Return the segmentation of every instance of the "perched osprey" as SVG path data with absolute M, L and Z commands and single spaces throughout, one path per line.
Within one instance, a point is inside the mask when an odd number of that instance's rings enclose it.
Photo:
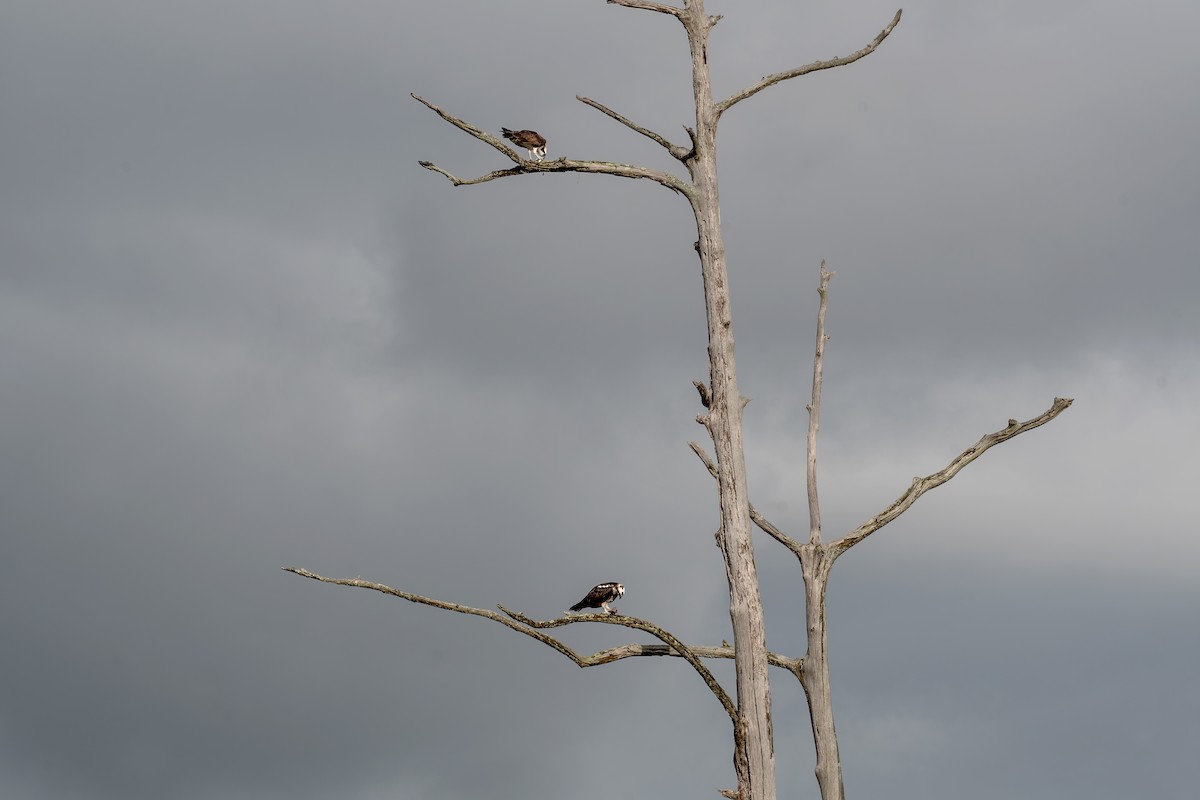
M 618 609 L 610 608 L 608 604 L 623 596 L 625 591 L 623 584 L 615 582 L 606 582 L 593 587 L 582 600 L 570 607 L 570 611 L 579 611 L 585 608 L 603 608 L 608 614 L 616 614 Z
M 536 132 L 531 130 L 520 130 L 514 131 L 502 127 L 502 135 L 518 146 L 526 149 L 531 160 L 543 161 L 546 155 L 546 139 Z

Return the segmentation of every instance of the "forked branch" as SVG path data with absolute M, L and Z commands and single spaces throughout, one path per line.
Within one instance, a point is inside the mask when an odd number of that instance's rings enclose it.
M 718 116 L 737 103 L 754 95 L 770 86 L 786 80 L 817 71 L 848 65 L 870 54 L 890 35 L 901 19 L 902 9 L 896 12 L 893 19 L 872 42 L 860 50 L 847 56 L 821 61 L 813 62 L 804 66 L 766 76 L 757 83 L 740 91 L 715 105 L 714 110 Z
M 418 161 L 422 167 L 443 175 L 455 186 L 474 185 L 501 178 L 524 174 L 560 172 L 579 172 L 603 174 L 634 179 L 649 179 L 690 199 L 694 193 L 693 187 L 682 179 L 663 171 L 632 165 L 595 161 L 581 161 L 562 158 L 547 162 L 525 160 L 496 137 L 481 129 L 450 114 L 436 105 L 413 93 L 413 98 L 422 103 L 452 125 L 499 150 L 516 164 L 514 168 L 493 171 L 475 178 L 459 178 L 448 171 L 428 161 Z
M 692 650 L 667 631 L 646 621 L 624 615 L 614 614 L 591 614 L 585 616 L 594 621 L 642 630 L 654 636 L 685 659 L 702 678 L 727 712 L 736 727 L 737 713 L 736 706 L 712 673 Z M 578 618 L 567 617 L 544 621 L 537 621 L 500 606 L 501 610 L 517 621 L 535 629 L 555 628 L 578 621 Z
M 683 658 L 695 669 L 736 724 L 736 708 L 732 700 L 701 660 L 705 658 L 733 659 L 736 651 L 727 645 L 719 647 L 685 645 L 668 631 L 645 620 L 624 615 L 583 614 L 538 621 L 499 605 L 502 613 L 426 597 L 360 578 L 347 579 L 326 577 L 298 567 L 282 567 L 285 571 L 326 583 L 370 589 L 416 603 L 488 619 L 545 644 L 565 656 L 581 668 L 602 665 L 629 657 L 650 656 L 666 656 Z M 647 632 L 662 641 L 662 645 L 632 643 L 585 656 L 542 630 L 580 623 L 597 622 L 617 625 Z M 803 660 L 768 652 L 768 663 L 786 670 L 799 677 L 803 669 Z
M 917 499 L 926 492 L 947 482 L 967 465 L 992 447 L 1047 423 L 1055 418 L 1074 403 L 1072 398 L 1055 398 L 1050 408 L 1040 415 L 1024 422 L 1010 419 L 1005 429 L 985 435 L 974 445 L 955 458 L 943 469 L 924 477 L 916 477 L 907 491 L 885 510 L 842 538 L 829 545 L 833 559 L 892 521 L 914 504 Z

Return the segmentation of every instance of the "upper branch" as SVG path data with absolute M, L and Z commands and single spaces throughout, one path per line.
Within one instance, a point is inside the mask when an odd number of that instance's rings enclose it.
M 819 544 L 821 537 L 821 522 L 817 488 L 817 438 L 819 427 L 821 395 L 823 382 L 823 364 L 825 348 L 828 337 L 825 332 L 825 323 L 828 285 L 833 275 L 827 268 L 823 259 L 820 266 L 820 281 L 818 291 L 820 299 L 817 320 L 816 347 L 814 355 L 811 400 L 808 406 L 809 420 L 807 439 L 807 490 L 810 515 L 810 544 Z
M 1055 398 L 1051 407 L 1041 415 L 1024 422 L 1010 419 L 1006 428 L 984 436 L 974 445 L 955 458 L 943 469 L 928 476 L 915 478 L 907 491 L 884 511 L 845 536 L 829 545 L 833 559 L 837 556 L 895 519 L 910 507 L 924 493 L 945 483 L 957 474 L 964 467 L 988 449 L 1027 431 L 1043 425 L 1052 420 L 1073 403 L 1072 398 Z
M 682 19 L 685 10 L 679 8 L 645 0 L 606 0 L 610 4 L 614 4 L 626 7 L 654 11 L 675 16 Z
M 506 145 L 498 138 L 481 129 L 450 114 L 436 105 L 413 93 L 409 93 L 412 97 L 432 110 L 452 125 L 489 144 L 507 156 L 520 166 L 523 160 L 517 153 Z M 423 166 L 428 162 L 422 162 Z
M 609 108 L 589 98 L 577 95 L 578 100 L 598 110 L 630 128 L 636 132 L 654 141 L 669 151 L 673 157 L 681 161 L 686 161 L 694 150 L 674 144 L 661 135 L 640 126 Z
M 515 167 L 491 172 L 475 178 L 462 179 L 428 161 L 417 162 L 423 167 L 443 175 L 456 186 L 481 184 L 495 179 L 530 173 L 547 172 L 581 172 L 612 175 L 634 179 L 649 179 L 675 192 L 690 198 L 694 191 L 693 187 L 682 179 L 668 173 L 639 166 L 596 161 L 579 161 L 562 158 L 548 162 L 540 162 L 525 160 L 494 136 L 473 125 L 455 117 L 434 104 L 412 93 L 413 98 L 425 105 L 451 124 L 499 150 L 516 163 Z
M 872 53 L 888 36 L 900 21 L 903 9 L 897 11 L 893 19 L 872 42 L 862 49 L 848 56 L 810 63 L 804 66 L 764 77 L 757 83 L 716 104 L 714 110 L 718 116 L 737 103 L 754 95 L 766 88 L 782 81 L 817 71 L 848 65 Z

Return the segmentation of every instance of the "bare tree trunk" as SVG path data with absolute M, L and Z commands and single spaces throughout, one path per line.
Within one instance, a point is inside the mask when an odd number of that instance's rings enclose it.
M 696 110 L 696 126 L 693 135 L 694 155 L 687 163 L 696 190 L 692 202 L 699 235 L 697 249 L 701 260 L 709 342 L 711 403 L 706 423 L 713 440 L 717 459 L 721 520 L 719 542 L 724 557 L 730 596 L 730 611 L 735 650 L 738 719 L 735 732 L 735 764 L 741 796 L 747 800 L 775 800 L 776 794 L 771 704 L 763 609 L 753 550 L 741 421 L 744 402 L 737 385 L 728 280 L 721 228 L 716 159 L 716 131 L 718 116 L 712 96 L 706 53 L 708 33 L 715 21 L 706 16 L 703 0 L 688 0 L 683 20 L 690 42 Z
M 833 560 L 824 545 L 809 543 L 801 546 L 800 557 L 806 597 L 806 619 L 808 647 L 800 677 L 808 702 L 816 754 L 815 772 L 819 785 L 822 800 L 844 800 L 844 792 L 838 744 L 833 714 L 825 619 L 825 596 L 828 577 Z

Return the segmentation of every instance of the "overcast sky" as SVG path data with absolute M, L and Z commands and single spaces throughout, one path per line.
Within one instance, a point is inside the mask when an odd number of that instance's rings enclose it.
M 360 800 L 699 798 L 734 784 L 727 718 L 696 676 L 678 660 L 630 660 L 582 672 L 552 650 L 488 622 L 285 574 L 282 565 L 369 579 L 442 599 L 552 618 L 599 580 L 626 583 L 621 609 L 704 645 L 731 638 L 712 481 L 685 444 L 703 437 L 692 380 L 706 376 L 704 316 L 692 221 L 683 201 L 651 183 L 573 174 L 533 175 L 456 189 L 418 159 L 467 177 L 509 165 L 493 150 L 447 125 L 408 96 L 414 91 L 484 129 L 535 128 L 549 139 L 549 155 L 680 168 L 656 146 L 575 100 L 584 94 L 681 143 L 692 112 L 685 38 L 673 20 L 592 0 L 404 4 L 379 0 L 9 0 L 0 10 L 0 797 L 17 799 Z M 1195 799 L 1200 779 L 1200 531 L 1194 509 L 1200 385 L 1200 5 L 1180 0 L 975 3 L 915 0 L 880 51 L 852 66 L 786 82 L 737 106 L 721 123 L 721 186 L 753 503 L 794 536 L 805 532 L 804 438 L 819 260 L 833 269 L 820 462 L 826 535 L 853 529 L 986 433 L 1042 413 L 1057 395 L 1076 399 L 1058 420 L 995 449 L 837 563 L 828 597 L 834 697 L 849 798 Z M 718 2 L 709 58 L 719 97 L 775 71 L 859 50 L 893 17 L 891 2 Z M 808 716 L 796 681 L 778 672 L 772 686 L 781 797 L 816 797 Z M 797 560 L 761 535 L 758 547 L 771 649 L 801 656 L 803 629 Z M 572 625 L 562 636 L 585 653 L 641 637 L 609 626 Z

